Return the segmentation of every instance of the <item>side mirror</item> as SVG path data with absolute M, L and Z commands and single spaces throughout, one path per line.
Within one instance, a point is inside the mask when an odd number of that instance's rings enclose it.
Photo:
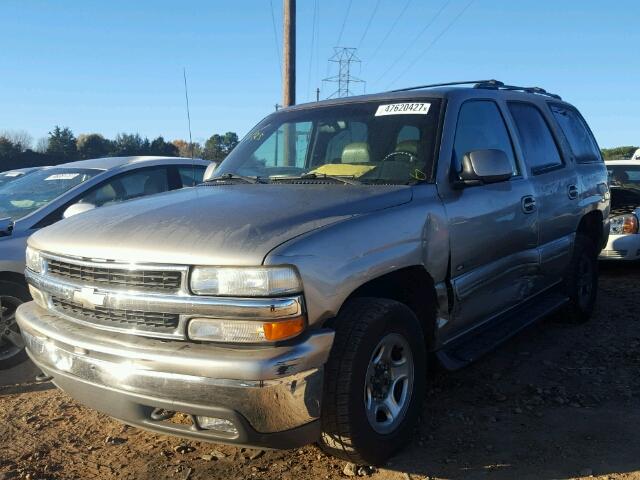
M 63 216 L 64 219 L 95 209 L 97 207 L 93 204 L 89 203 L 77 203 L 70 206 L 64 211 Z
M 8 236 L 12 234 L 14 224 L 12 218 L 8 217 L 9 218 L 4 218 L 0 219 L 0 237 Z
M 513 176 L 513 167 L 508 157 L 504 151 L 496 149 L 481 150 L 471 151 L 464 155 L 462 162 L 462 171 L 460 174 L 461 183 L 465 185 L 475 185 L 493 183 L 499 182 L 507 180 Z
M 217 162 L 211 162 L 207 167 L 204 173 L 203 179 L 204 183 L 212 179 L 215 172 L 215 171 L 219 165 Z

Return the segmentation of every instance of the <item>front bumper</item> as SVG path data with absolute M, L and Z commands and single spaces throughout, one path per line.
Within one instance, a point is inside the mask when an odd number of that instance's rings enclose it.
M 162 433 L 226 443 L 273 448 L 291 448 L 314 441 L 318 438 L 324 364 L 327 360 L 333 340 L 333 332 L 328 330 L 314 331 L 297 343 L 285 346 L 240 348 L 153 339 L 92 329 L 61 318 L 30 302 L 18 308 L 17 320 L 25 340 L 29 356 L 44 372 L 53 377 L 54 383 L 79 401 L 126 423 Z M 232 422 L 235 432 L 202 429 L 194 419 L 198 416 L 212 417 Z M 191 424 L 177 424 L 168 419 L 158 421 L 152 414 L 157 408 L 187 414 L 192 420 Z
M 640 234 L 628 234 L 618 235 L 610 234 L 606 245 L 600 254 L 599 258 L 602 260 L 636 260 L 640 259 Z

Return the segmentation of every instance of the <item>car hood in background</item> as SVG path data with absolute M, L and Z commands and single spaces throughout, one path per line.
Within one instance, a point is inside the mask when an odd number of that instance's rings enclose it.
M 355 186 L 349 185 L 241 184 L 200 186 L 98 209 L 61 221 L 34 234 L 28 242 L 32 246 L 52 253 L 89 258 L 112 260 L 136 263 L 200 264 L 217 265 L 261 265 L 265 256 L 274 248 L 287 240 L 323 226 L 355 216 L 407 203 L 412 199 L 412 188 L 408 186 Z

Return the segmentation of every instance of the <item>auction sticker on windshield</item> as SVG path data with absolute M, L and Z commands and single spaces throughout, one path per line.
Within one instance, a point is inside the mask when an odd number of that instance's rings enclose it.
M 46 180 L 44 181 L 65 180 L 71 180 L 75 178 L 80 174 L 76 173 L 62 173 L 60 174 L 53 174 L 44 179 Z
M 397 103 L 395 104 L 380 105 L 376 111 L 375 116 L 395 115 L 412 114 L 420 114 L 424 115 L 428 114 L 431 103 Z

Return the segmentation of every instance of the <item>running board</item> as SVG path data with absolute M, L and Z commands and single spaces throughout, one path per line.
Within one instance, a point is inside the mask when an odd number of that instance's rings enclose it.
M 526 302 L 522 305 L 490 321 L 485 325 L 469 333 L 447 345 L 436 353 L 437 358 L 444 368 L 448 370 L 456 370 L 465 366 L 478 359 L 535 322 L 555 311 L 568 302 L 568 297 L 557 293 L 545 293 Z

